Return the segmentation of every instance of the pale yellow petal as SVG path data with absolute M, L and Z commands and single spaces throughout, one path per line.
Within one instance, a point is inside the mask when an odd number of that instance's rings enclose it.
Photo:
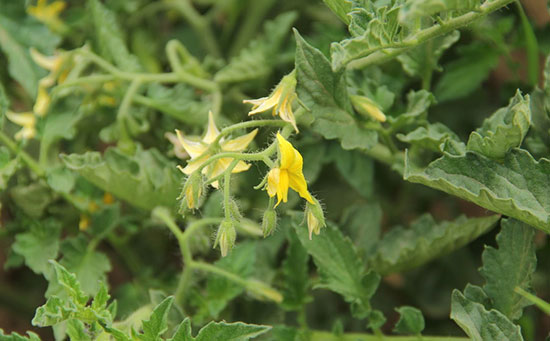
M 252 115 L 258 113 L 266 111 L 278 105 L 282 93 L 282 89 L 279 87 L 277 87 L 270 96 L 266 98 L 264 97 L 262 102 L 260 103 L 258 99 L 257 102 L 250 102 L 250 100 L 249 100 L 244 103 L 251 103 L 257 107 L 250 111 L 248 115 Z
M 235 167 L 233 168 L 232 173 L 239 173 L 245 171 L 247 171 L 251 166 L 251 165 L 243 161 L 239 161 Z
M 211 169 L 209 169 L 207 174 L 204 174 L 209 178 L 214 178 L 222 174 L 229 166 L 233 159 L 229 158 L 222 158 L 215 161 L 214 161 L 212 166 Z
M 279 133 L 277 133 L 277 138 L 280 152 L 281 156 L 280 168 L 283 169 L 287 169 L 291 166 L 293 165 L 295 156 L 295 150 L 291 144 Z
M 29 127 L 34 127 L 34 126 L 36 122 L 36 118 L 34 114 L 32 113 L 27 112 L 23 113 L 14 113 L 10 111 L 7 111 L 6 114 L 7 118 L 12 122 L 20 126 Z
M 45 87 L 40 85 L 39 85 L 38 89 L 38 93 L 35 104 L 34 105 L 33 110 L 35 114 L 42 117 L 47 113 L 49 105 L 50 105 L 51 99 Z
M 274 168 L 269 171 L 269 172 L 267 176 L 267 191 L 269 196 L 272 197 L 276 195 L 279 182 L 279 178 L 280 170 L 279 168 Z
M 210 155 L 209 154 L 205 154 L 205 155 L 199 158 L 192 159 L 187 162 L 187 166 L 182 170 L 185 174 L 189 175 L 193 173 L 195 171 L 208 159 Z
M 209 114 L 209 120 L 206 134 L 205 135 L 202 140 L 204 142 L 208 144 L 210 144 L 216 139 L 219 134 L 219 131 L 215 123 L 212 111 L 210 111 Z
M 58 57 L 56 56 L 48 56 L 44 55 L 39 52 L 35 48 L 31 47 L 29 51 L 32 59 L 39 66 L 47 70 L 54 71 L 59 65 Z
M 297 133 L 299 132 L 298 128 L 297 127 L 296 122 L 292 109 L 292 99 L 294 99 L 290 96 L 288 96 L 284 98 L 282 103 L 279 109 L 278 113 L 281 119 L 284 121 L 291 123 Z
M 228 151 L 239 152 L 245 150 L 247 147 L 252 141 L 256 135 L 258 131 L 258 129 L 254 129 L 254 130 L 247 134 L 221 143 L 221 146 L 224 151 Z
M 179 142 L 181 145 L 185 150 L 191 157 L 191 158 L 195 158 L 199 156 L 204 153 L 207 149 L 208 147 L 204 145 L 201 141 L 195 141 L 187 138 L 178 130 L 176 130 L 176 134 Z

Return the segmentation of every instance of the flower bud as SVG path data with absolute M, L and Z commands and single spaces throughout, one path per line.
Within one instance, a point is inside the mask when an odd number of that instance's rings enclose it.
M 305 213 L 309 234 L 309 239 L 312 240 L 312 233 L 319 235 L 321 228 L 326 226 L 323 210 L 318 200 L 314 198 L 315 204 L 310 204 L 312 203 L 307 202 L 306 206 Z
M 192 173 L 187 179 L 183 187 L 182 192 L 180 195 L 179 200 L 182 200 L 181 210 L 183 211 L 187 208 L 188 209 L 196 209 L 199 205 L 199 201 L 201 197 L 203 188 L 203 181 L 201 174 L 197 173 Z
M 217 235 L 216 240 L 215 246 L 219 244 L 220 250 L 223 258 L 224 258 L 233 247 L 235 243 L 236 239 L 236 231 L 231 220 L 226 219 L 222 221 L 219 227 Z
M 364 116 L 369 117 L 381 122 L 386 122 L 386 117 L 377 104 L 367 97 L 363 96 L 352 95 L 350 98 L 353 106 L 357 112 Z
M 233 219 L 236 221 L 240 221 L 243 218 L 238 205 L 236 201 L 234 200 L 235 199 L 229 198 L 228 202 L 224 203 L 227 205 L 232 218 Z
M 263 233 L 264 238 L 268 236 L 272 233 L 276 226 L 277 222 L 277 215 L 275 210 L 273 209 L 269 209 L 264 212 L 264 213 L 262 221 L 262 225 Z

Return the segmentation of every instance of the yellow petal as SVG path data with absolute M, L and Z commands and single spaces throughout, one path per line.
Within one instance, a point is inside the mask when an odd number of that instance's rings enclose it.
M 290 96 L 286 96 L 283 100 L 278 112 L 281 119 L 284 121 L 291 123 L 297 133 L 299 132 L 298 128 L 297 127 L 296 122 L 292 109 L 292 97 Z
M 182 170 L 185 174 L 189 175 L 195 171 L 208 159 L 210 155 L 206 154 L 202 157 L 198 158 L 189 160 L 186 167 Z
M 276 206 L 280 203 L 281 200 L 286 203 L 288 200 L 289 177 L 287 170 L 282 169 L 280 170 L 279 179 L 279 183 L 277 188 L 278 202 Z
M 269 171 L 269 172 L 267 176 L 267 191 L 269 196 L 272 197 L 276 195 L 277 193 L 277 188 L 279 183 L 279 179 L 280 169 L 278 168 L 274 168 Z
M 246 100 L 242 102 L 247 103 L 252 103 L 255 108 L 250 111 L 248 115 L 252 115 L 258 113 L 266 111 L 278 105 L 279 103 L 282 92 L 282 87 L 277 87 L 269 97 L 265 97 L 257 100 Z
M 35 104 L 34 103 L 33 110 L 36 115 L 43 117 L 46 113 L 47 113 L 49 105 L 51 101 L 50 97 L 45 87 L 41 85 L 39 85 L 38 89 L 38 93 Z
M 221 143 L 221 146 L 224 151 L 228 151 L 239 152 L 245 150 L 247 147 L 249 145 L 256 135 L 258 131 L 258 129 L 254 129 L 254 130 L 247 134 Z
M 295 155 L 295 150 L 291 144 L 279 133 L 277 133 L 277 138 L 280 152 L 281 156 L 281 162 L 280 168 L 283 169 L 288 169 L 292 164 L 293 166 Z
M 298 173 L 289 173 L 289 186 L 298 193 L 301 197 L 305 199 L 309 202 L 313 204 L 316 204 L 307 189 L 307 184 L 304 176 L 300 171 L 299 175 Z
M 248 170 L 251 166 L 251 165 L 243 161 L 239 161 L 235 167 L 233 168 L 232 173 L 237 173 L 242 172 Z
M 23 113 L 14 113 L 10 111 L 7 111 L 6 114 L 7 118 L 12 122 L 18 125 L 25 127 L 34 127 L 36 120 L 35 115 L 32 113 L 27 112 Z
M 55 56 L 48 56 L 44 55 L 39 52 L 35 48 L 31 47 L 29 51 L 32 59 L 39 66 L 47 70 L 53 71 L 57 69 L 59 66 L 59 57 Z
M 192 157 L 190 158 L 195 158 L 199 156 L 204 153 L 207 149 L 208 147 L 203 144 L 202 142 L 198 141 L 194 141 L 189 139 L 182 135 L 182 133 L 178 130 L 176 130 L 176 133 L 178 140 L 187 153 Z
M 205 135 L 202 140 L 204 142 L 208 144 L 212 143 L 217 137 L 219 135 L 219 131 L 215 124 L 213 114 L 210 110 L 209 115 L 209 120 L 206 134 Z

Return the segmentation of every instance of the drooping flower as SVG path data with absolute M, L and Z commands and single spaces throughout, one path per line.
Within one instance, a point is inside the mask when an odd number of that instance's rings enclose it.
M 320 235 L 320 229 L 326 226 L 323 210 L 318 200 L 314 198 L 315 203 L 311 204 L 309 201 L 306 205 L 305 213 L 306 219 L 309 235 L 309 239 L 312 240 L 312 234 Z
M 248 115 L 252 115 L 272 109 L 273 116 L 279 115 L 282 120 L 291 123 L 296 132 L 299 132 L 292 108 L 292 105 L 297 96 L 295 92 L 296 80 L 294 73 L 294 71 L 282 78 L 280 82 L 273 91 L 269 97 L 263 97 L 258 99 L 248 100 L 243 100 L 243 103 L 249 103 L 253 105 L 252 109 Z
M 352 95 L 350 97 L 353 106 L 357 112 L 364 116 L 372 118 L 380 122 L 386 122 L 386 116 L 378 106 L 378 105 L 369 98 L 364 96 Z
M 38 20 L 42 22 L 55 31 L 59 32 L 63 32 L 66 28 L 59 16 L 66 6 L 66 3 L 63 1 L 54 1 L 48 5 L 48 0 L 38 0 L 36 6 L 30 6 L 27 8 L 27 12 Z
M 300 153 L 278 132 L 277 137 L 280 154 L 280 166 L 269 170 L 267 181 L 267 190 L 270 197 L 277 195 L 277 202 L 276 207 L 282 201 L 287 203 L 288 191 L 289 187 L 296 191 L 299 195 L 310 203 L 315 204 L 314 200 L 308 191 L 306 181 L 302 171 L 303 165 L 303 159 Z
M 36 119 L 35 115 L 31 112 L 18 113 L 14 113 L 10 111 L 6 111 L 6 116 L 10 121 L 22 127 L 22 129 L 18 131 L 15 135 L 15 139 L 18 140 L 25 139 L 29 139 L 33 138 L 36 134 Z
M 214 150 L 208 152 L 211 145 L 216 140 L 220 133 L 215 124 L 212 113 L 210 112 L 207 130 L 204 136 L 199 140 L 183 136 L 179 130 L 176 130 L 177 137 L 179 142 L 191 158 L 187 163 L 186 168 L 178 167 L 183 173 L 190 175 L 202 166 L 204 162 L 208 160 L 211 156 L 215 154 Z M 247 134 L 230 140 L 219 139 L 219 147 L 214 145 L 214 149 L 218 148 L 218 152 L 239 152 L 244 151 L 254 138 L 258 130 L 256 129 Z M 209 179 L 216 177 L 223 173 L 229 166 L 234 159 L 232 158 L 221 158 L 214 161 L 202 169 L 202 173 Z M 249 169 L 251 165 L 240 160 L 231 172 L 236 173 L 245 171 Z M 213 187 L 218 188 L 218 180 L 212 183 Z

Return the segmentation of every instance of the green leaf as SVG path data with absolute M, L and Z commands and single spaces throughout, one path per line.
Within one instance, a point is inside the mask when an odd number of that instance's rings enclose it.
M 3 129 L 4 119 L 6 112 L 10 106 L 10 102 L 6 94 L 3 84 L 0 81 L 0 129 Z
M 425 327 L 425 322 L 422 313 L 419 309 L 413 307 L 407 306 L 403 306 L 394 309 L 401 315 L 393 330 L 395 333 L 402 334 L 406 334 L 419 335 Z
M 365 265 L 358 255 L 353 245 L 349 239 L 343 236 L 339 229 L 330 224 L 310 241 L 307 228 L 301 224 L 299 214 L 295 214 L 292 224 L 303 246 L 312 257 L 319 271 L 320 277 L 320 283 L 314 286 L 317 288 L 326 288 L 342 295 L 346 301 L 352 303 L 352 307 L 356 312 L 355 316 L 361 316 L 365 317 L 370 309 L 370 300 L 377 288 L 381 277 L 371 271 L 367 273 Z
M 56 258 L 59 250 L 59 239 L 61 228 L 58 223 L 50 220 L 45 222 L 31 221 L 27 224 L 30 227 L 28 232 L 20 233 L 16 235 L 14 244 L 12 246 L 12 250 L 23 257 L 26 265 L 34 272 L 38 274 L 45 274 L 49 266 L 49 260 Z
M 57 296 L 51 296 L 43 306 L 38 307 L 33 318 L 32 323 L 35 326 L 43 327 L 52 326 L 64 321 L 70 318 L 76 312 L 76 308 L 72 307 L 69 308 L 65 306 L 65 302 Z
M 216 322 L 212 321 L 200 330 L 195 339 L 195 341 L 209 341 L 216 340 L 239 341 L 245 341 L 263 334 L 270 330 L 271 326 L 248 324 L 241 322 L 232 323 L 220 322 Z
M 457 60 L 451 62 L 443 66 L 444 72 L 435 87 L 434 92 L 435 96 L 439 102 L 447 101 L 461 98 L 470 94 L 476 90 L 489 75 L 490 71 L 497 66 L 500 55 L 500 51 L 488 44 L 481 42 L 475 42 L 469 45 L 461 47 L 458 51 L 460 56 Z
M 524 307 L 531 303 L 515 292 L 515 288 L 520 288 L 524 290 L 529 290 L 536 265 L 535 245 L 533 241 L 535 230 L 531 227 L 519 221 L 512 219 L 504 219 L 501 223 L 501 231 L 497 237 L 498 249 L 487 247 L 483 253 L 483 266 L 479 271 L 487 281 L 483 289 L 492 300 L 493 307 L 508 317 L 512 321 L 520 318 Z
M 0 146 L 0 190 L 5 190 L 11 177 L 14 175 L 18 168 L 19 164 L 19 158 L 14 158 L 12 159 L 8 148 L 4 146 Z
M 346 87 L 345 75 L 343 71 L 333 72 L 329 62 L 319 50 L 309 45 L 295 30 L 296 44 L 296 62 L 297 92 L 299 97 L 311 111 L 315 119 L 313 123 L 313 129 L 328 139 L 339 139 L 343 148 L 348 150 L 358 148 L 369 149 L 377 143 L 377 135 L 375 131 L 363 129 L 355 119 L 349 114 L 352 110 Z
M 520 328 L 512 323 L 505 315 L 496 310 L 487 310 L 482 304 L 472 301 L 467 298 L 459 291 L 455 289 L 452 294 L 451 317 L 465 332 L 473 341 L 499 341 L 503 340 L 516 341 L 524 340 L 521 334 Z
M 76 183 L 76 177 L 74 173 L 69 170 L 65 167 L 60 166 L 47 170 L 47 180 L 48 186 L 58 193 L 69 193 L 74 187 Z
M 407 106 L 405 112 L 397 116 L 389 116 L 388 121 L 392 127 L 393 131 L 399 131 L 405 127 L 412 126 L 416 127 L 421 124 L 427 124 L 427 120 L 428 110 L 431 105 L 435 103 L 435 98 L 431 93 L 425 90 L 421 90 L 419 91 L 410 91 L 407 95 Z
M 74 300 L 77 304 L 84 305 L 87 303 L 89 297 L 81 288 L 80 283 L 77 279 L 77 276 L 73 273 L 69 272 L 65 267 L 53 260 L 50 260 L 50 262 L 54 267 L 55 272 L 58 283 L 64 288 L 69 295 L 70 298 Z
M 430 214 L 424 214 L 412 223 L 409 229 L 398 227 L 391 229 L 378 244 L 377 250 L 369 259 L 369 265 L 376 271 L 383 275 L 411 269 L 417 267 L 460 248 L 477 238 L 492 228 L 501 217 L 497 215 L 479 218 L 468 218 L 461 216 L 454 221 L 437 223 Z
M 35 182 L 28 185 L 18 185 L 10 189 L 10 195 L 16 205 L 27 215 L 34 218 L 38 218 L 42 216 L 46 208 L 53 200 L 51 190 L 41 182 Z
M 199 97 L 198 99 L 194 89 L 186 84 L 180 83 L 173 87 L 169 87 L 159 84 L 153 83 L 148 88 L 147 97 L 136 97 L 136 103 L 143 104 L 158 110 L 184 123 L 196 126 L 204 126 L 207 122 L 208 112 L 210 105 Z
M 348 235 L 358 250 L 360 255 L 365 256 L 364 260 L 373 253 L 379 241 L 380 237 L 382 217 L 383 215 L 381 207 L 378 203 L 366 204 L 362 203 L 358 203 L 348 207 L 343 211 L 339 226 L 341 226 L 344 234 Z
M 157 206 L 174 207 L 180 188 L 180 181 L 175 165 L 171 164 L 168 160 L 155 149 L 145 150 L 138 149 L 133 157 L 124 154 L 115 148 L 108 148 L 102 157 L 99 152 L 88 152 L 84 154 L 74 154 L 61 156 L 67 167 L 76 171 L 86 179 L 102 189 L 142 209 L 151 210 Z
M 420 183 L 470 201 L 485 208 L 517 219 L 550 233 L 550 193 L 547 188 L 550 178 L 550 160 L 542 158 L 537 162 L 528 152 L 520 149 L 512 149 L 500 163 L 473 152 L 468 152 L 463 155 L 445 155 L 429 164 L 426 168 L 420 168 L 411 163 L 407 154 L 405 160 L 405 166 L 404 179 L 411 182 Z
M 444 52 L 460 39 L 460 35 L 459 31 L 452 31 L 451 33 L 432 39 L 399 55 L 397 58 L 401 63 L 404 70 L 410 77 L 430 77 L 433 70 L 441 71 L 441 68 L 438 64 L 438 62 Z
M 4 334 L 4 332 L 0 327 L 0 341 L 40 341 L 40 339 L 38 335 L 32 332 L 28 331 L 27 334 L 29 336 L 23 336 L 15 332 L 11 334 Z
M 410 24 L 415 22 L 419 18 L 421 18 L 434 15 L 434 14 L 452 11 L 461 11 L 463 12 L 473 10 L 480 6 L 480 0 L 407 0 L 401 9 L 399 15 L 399 21 L 404 24 Z
M 309 257 L 308 253 L 302 245 L 293 229 L 287 229 L 288 246 L 285 260 L 283 262 L 282 269 L 284 276 L 283 303 L 283 308 L 291 310 L 298 310 L 313 299 L 309 294 L 310 283 L 308 269 Z
M 498 159 L 502 159 L 511 148 L 519 147 L 527 133 L 531 122 L 531 114 L 529 97 L 523 97 L 518 89 L 518 91 L 507 107 L 499 109 L 495 113 L 485 120 L 480 128 L 471 133 L 466 148 L 469 150 L 477 152 L 490 158 Z
M 45 76 L 45 71 L 38 67 L 32 60 L 28 48 L 33 47 L 37 49 L 41 52 L 49 55 L 53 53 L 54 47 L 58 45 L 60 41 L 59 37 L 53 34 L 41 23 L 29 16 L 22 16 L 22 13 L 8 13 L 1 12 L 0 17 L 0 48 L 5 54 L 8 60 L 8 71 L 12 78 L 20 83 L 26 92 L 34 99 L 37 94 L 38 84 L 40 79 Z M 19 2 L 23 12 L 24 2 Z
M 367 156 L 363 153 L 359 151 L 348 151 L 344 150 L 339 146 L 331 145 L 330 154 L 332 156 L 332 160 L 345 181 L 349 183 L 359 194 L 366 198 L 372 198 L 374 178 L 374 164 L 373 159 Z
M 139 71 L 141 67 L 137 58 L 128 51 L 126 43 L 121 30 L 117 22 L 116 15 L 98 0 L 90 0 L 89 6 L 95 30 L 97 42 L 99 46 L 102 55 L 115 63 L 122 70 L 131 72 Z
M 68 334 L 70 340 L 73 341 L 92 341 L 91 337 L 88 333 L 86 327 L 82 321 L 76 319 L 72 319 L 67 322 L 67 336 Z
M 217 72 L 214 78 L 216 82 L 227 83 L 240 82 L 267 77 L 271 72 L 276 64 L 278 55 L 285 40 L 288 36 L 292 24 L 297 18 L 297 12 L 286 12 L 278 16 L 274 19 L 265 23 L 263 34 L 250 42 L 248 46 L 242 49 L 237 56 L 233 57 L 228 64 Z
M 370 10 L 363 8 L 354 8 L 350 14 L 351 18 L 348 29 L 353 37 L 344 40 L 338 43 L 331 43 L 331 51 L 332 69 L 336 71 L 342 70 L 348 63 L 354 60 L 368 55 L 386 46 L 395 42 L 399 30 L 398 19 L 399 8 L 396 4 L 392 6 L 383 6 L 376 9 Z
M 348 13 L 351 12 L 352 8 L 352 4 L 350 0 L 323 0 L 326 6 L 330 8 L 332 12 L 338 16 L 346 25 L 350 23 L 350 18 L 348 17 Z
M 203 319 L 208 320 L 218 317 L 221 312 L 227 305 L 232 300 L 245 290 L 242 286 L 230 281 L 222 276 L 210 275 L 206 283 L 205 292 L 201 293 L 200 300 L 200 304 L 195 318 L 199 320 Z M 252 243 L 241 243 L 233 249 L 229 255 L 217 261 L 215 265 L 242 278 L 247 278 L 251 276 L 254 271 L 256 249 L 256 244 Z
M 169 339 L 169 341 L 192 341 L 195 339 L 192 335 L 192 331 L 191 322 L 189 318 L 185 318 L 178 327 L 173 337 L 174 338 Z
M 403 134 L 397 134 L 397 137 L 400 141 L 408 143 L 414 146 L 417 146 L 437 152 L 443 152 L 447 142 L 451 141 L 457 145 L 461 146 L 464 151 L 465 145 L 461 142 L 459 138 L 455 133 L 442 123 L 435 123 L 433 124 L 429 124 L 424 127 L 419 127 L 413 131 L 405 135 Z
M 139 335 L 139 340 L 150 341 L 154 341 L 161 340 L 160 336 L 167 330 L 167 317 L 174 300 L 174 297 L 170 296 L 165 299 L 158 305 L 154 309 L 149 319 L 143 322 L 142 327 L 144 333 Z
M 106 255 L 88 248 L 89 241 L 83 234 L 76 237 L 64 240 L 61 246 L 61 253 L 64 255 L 60 262 L 67 270 L 73 272 L 80 283 L 84 292 L 90 295 L 96 294 L 101 289 L 101 282 L 106 281 L 106 273 L 111 270 L 110 262 Z

